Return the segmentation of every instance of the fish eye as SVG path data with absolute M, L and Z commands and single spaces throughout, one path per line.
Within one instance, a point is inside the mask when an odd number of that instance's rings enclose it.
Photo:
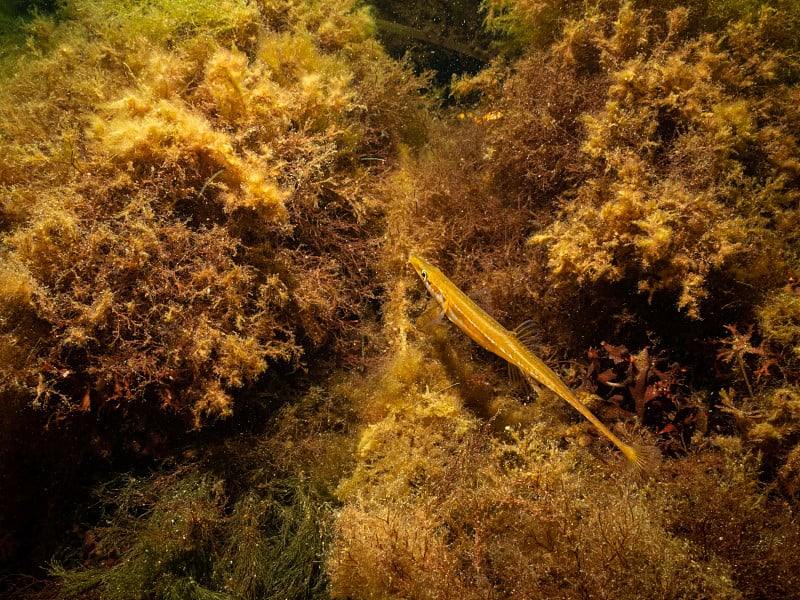
M 423 281 L 427 281 L 427 279 L 428 275 L 426 270 L 422 270 L 420 273 L 420 275 Z

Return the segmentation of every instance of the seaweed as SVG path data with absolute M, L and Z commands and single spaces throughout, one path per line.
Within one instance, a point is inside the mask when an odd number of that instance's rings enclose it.
M 226 2 L 212 6 L 198 2 L 91 2 L 68 0 L 55 13 L 32 16 L 26 26 L 27 45 L 8 58 L 14 63 L 0 90 L 0 117 L 4 124 L 0 144 L 0 356 L 0 374 L 3 477 L 8 487 L 27 493 L 26 465 L 53 462 L 41 472 L 48 481 L 83 464 L 100 474 L 112 464 L 160 459 L 189 434 L 230 419 L 240 406 L 260 423 L 276 407 L 251 400 L 265 389 L 275 395 L 334 365 L 360 362 L 363 343 L 359 320 L 375 315 L 383 289 L 375 278 L 381 209 L 372 192 L 377 177 L 403 144 L 418 145 L 425 139 L 431 101 L 420 95 L 428 80 L 388 57 L 375 40 L 370 12 L 353 1 L 289 2 Z M 4 511 L 1 535 L 11 555 L 21 547 L 51 548 L 55 541 L 30 537 L 25 522 Z M 65 430 L 75 437 L 78 454 L 50 457 L 48 448 Z M 79 502 L 80 493 L 66 484 L 53 493 Z M 31 426 L 38 434 L 19 442 L 18 428 Z M 3 505 L 18 511 L 25 503 L 11 497 Z
M 76 1 L 64 4 L 37 59 L 6 86 L 3 112 L 10 123 L 4 143 L 4 259 L 15 274 L 3 298 L 13 314 L 27 316 L 6 324 L 9 357 L 17 339 L 35 351 L 4 366 L 5 377 L 47 411 L 87 411 L 141 400 L 185 416 L 196 427 L 232 412 L 232 391 L 255 382 L 272 364 L 297 364 L 303 353 L 334 345 L 345 353 L 368 286 L 369 259 L 353 256 L 346 245 L 364 238 L 363 256 L 379 232 L 372 224 L 377 214 L 366 188 L 371 173 L 357 158 L 362 151 L 372 157 L 389 156 L 395 144 L 424 136 L 417 95 L 424 82 L 377 53 L 366 13 L 347 3 L 304 7 L 280 32 L 268 28 L 278 16 L 254 3 L 232 3 L 231 10 L 211 11 L 195 2 L 106 5 Z M 42 121 L 61 122 L 55 136 L 31 123 Z M 61 69 L 74 73 L 51 92 L 54 73 Z M 380 140 L 365 115 L 380 115 Z M 58 186 L 43 194 L 34 192 L 55 177 Z M 63 95 L 63 102 L 40 103 L 47 93 Z M 319 230 L 340 232 L 323 243 Z M 17 101 L 25 89 L 29 99 Z
M 730 26 L 727 37 L 718 39 L 709 34 L 674 47 L 669 35 L 643 54 L 615 47 L 615 37 L 627 21 L 618 19 L 614 36 L 603 38 L 602 52 L 607 53 L 609 86 L 604 109 L 585 117 L 586 137 L 581 150 L 596 164 L 594 174 L 587 176 L 566 205 L 570 215 L 529 239 L 532 244 L 548 244 L 552 272 L 559 281 L 575 280 L 579 285 L 623 281 L 651 299 L 657 294 L 670 294 L 677 308 L 694 319 L 700 318 L 705 299 L 720 292 L 708 288 L 715 271 L 725 278 L 766 286 L 779 284 L 788 249 L 783 239 L 773 235 L 775 215 L 795 193 L 779 166 L 770 157 L 773 142 L 794 144 L 791 131 L 779 125 L 779 109 L 788 90 L 774 74 L 784 55 L 774 49 L 763 62 L 754 62 L 740 52 L 740 36 L 747 35 L 751 44 L 771 44 L 764 38 L 775 14 L 766 9 L 750 22 Z
M 332 381 L 327 389 L 313 388 L 275 410 L 259 435 L 206 436 L 203 442 L 190 445 L 171 459 L 140 472 L 123 472 L 97 485 L 93 491 L 92 524 L 82 529 L 82 546 L 61 552 L 49 567 L 58 584 L 53 594 L 61 598 L 105 597 L 112 598 L 223 598 L 230 599 L 281 598 L 327 598 L 327 580 L 322 566 L 331 535 L 333 492 L 344 465 L 349 462 L 351 414 L 331 391 L 337 385 Z
M 107 514 L 104 525 L 88 531 L 84 543 L 84 566 L 70 569 L 55 563 L 50 570 L 61 582 L 59 598 L 76 598 L 93 589 L 99 590 L 104 598 L 139 598 L 144 594 L 154 598 L 301 598 L 324 597 L 324 583 L 318 564 L 325 540 L 319 522 L 320 502 L 302 481 L 274 480 L 259 492 L 251 491 L 236 499 L 226 496 L 224 479 L 211 476 L 195 465 L 143 479 L 130 478 L 115 489 L 110 486 L 103 490 Z
M 413 58 L 391 59 L 380 45 L 373 9 L 354 0 L 225 0 L 221 3 L 64 0 L 56 11 L 26 15 L 0 57 L 0 360 L 0 477 L 8 489 L 0 515 L 0 586 L 17 596 L 199 598 L 454 598 L 751 598 L 796 596 L 800 531 L 793 511 L 800 494 L 797 248 L 799 14 L 793 2 L 678 2 L 486 0 L 466 32 L 484 17 L 488 34 L 453 45 L 453 23 L 404 22 L 418 42 L 434 41 L 493 60 L 480 72 L 453 79 L 447 99 L 440 95 L 441 73 L 415 73 Z M 405 264 L 410 252 L 431 257 L 501 323 L 536 321 L 536 352 L 620 437 L 664 449 L 664 462 L 646 479 L 628 472 L 604 437 L 549 392 L 507 383 L 504 364 L 425 315 L 426 292 Z M 31 572 L 52 555 L 49 581 L 8 576 L 9 568 Z

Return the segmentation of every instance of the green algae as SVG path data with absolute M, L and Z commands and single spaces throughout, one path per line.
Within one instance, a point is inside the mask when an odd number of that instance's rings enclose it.
M 207 466 L 186 467 L 145 480 L 130 478 L 115 489 L 109 487 L 103 490 L 103 499 L 107 502 L 105 524 L 88 532 L 88 559 L 82 568 L 67 569 L 57 563 L 50 571 L 62 581 L 59 598 L 75 598 L 95 589 L 102 590 L 102 597 L 122 600 L 147 595 L 154 598 L 240 599 L 251 598 L 307 598 L 324 597 L 325 581 L 319 568 L 326 538 L 321 523 L 325 515 L 322 501 L 304 482 L 274 478 L 257 484 L 238 498 L 228 496 L 226 490 L 243 483 L 210 474 Z

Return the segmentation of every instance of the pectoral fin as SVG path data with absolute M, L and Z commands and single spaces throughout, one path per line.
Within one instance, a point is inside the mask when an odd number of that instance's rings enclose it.
M 423 312 L 416 318 L 415 325 L 420 329 L 426 329 L 439 323 L 440 323 L 444 315 L 442 308 L 435 300 L 431 299 Z
M 508 374 L 509 380 L 514 387 L 519 388 L 525 387 L 529 387 L 529 385 L 526 378 L 520 369 L 510 363 L 507 363 L 508 369 Z

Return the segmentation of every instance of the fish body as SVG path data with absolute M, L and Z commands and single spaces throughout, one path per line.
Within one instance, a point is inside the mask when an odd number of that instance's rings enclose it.
M 578 411 L 614 444 L 638 470 L 648 470 L 658 459 L 658 450 L 650 447 L 634 447 L 623 442 L 585 406 L 559 376 L 518 339 L 516 335 L 505 328 L 471 299 L 437 268 L 415 254 L 410 254 L 409 261 L 424 283 L 429 293 L 439 304 L 444 315 L 462 331 L 481 346 L 518 368 L 528 377 L 551 390 Z

